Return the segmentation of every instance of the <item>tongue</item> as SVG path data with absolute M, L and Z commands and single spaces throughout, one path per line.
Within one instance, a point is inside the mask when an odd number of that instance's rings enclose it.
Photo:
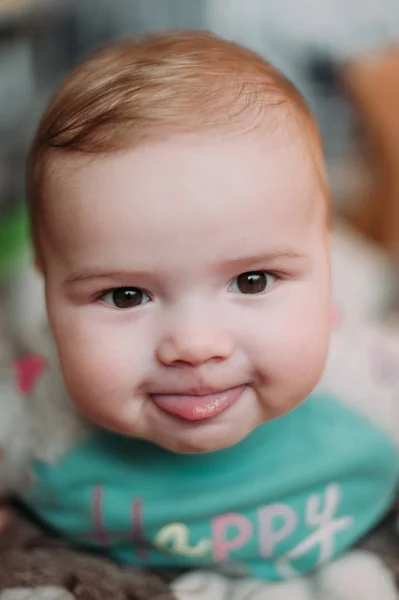
M 238 398 L 244 388 L 240 387 L 227 390 L 214 394 L 199 396 L 156 394 L 152 395 L 152 399 L 159 409 L 165 412 L 189 421 L 208 419 L 220 413 L 233 404 Z

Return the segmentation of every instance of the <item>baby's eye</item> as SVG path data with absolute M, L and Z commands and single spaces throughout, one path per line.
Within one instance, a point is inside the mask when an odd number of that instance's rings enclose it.
M 265 271 L 253 271 L 251 272 L 247 272 L 240 275 L 234 280 L 230 286 L 230 290 L 236 293 L 247 294 L 259 294 L 265 291 L 273 285 L 277 281 L 277 276 Z
M 121 288 L 116 288 L 107 292 L 101 296 L 101 300 L 108 305 L 121 309 L 130 309 L 145 304 L 150 301 L 150 298 L 146 292 L 138 288 L 132 287 L 119 287 Z

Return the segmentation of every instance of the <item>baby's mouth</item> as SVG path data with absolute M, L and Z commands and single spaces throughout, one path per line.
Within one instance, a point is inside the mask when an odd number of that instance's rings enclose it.
M 209 419 L 223 412 L 235 403 L 239 398 L 246 386 L 239 386 L 215 393 L 202 395 L 164 394 L 152 394 L 151 398 L 159 409 L 166 413 L 176 416 L 187 421 L 196 421 Z

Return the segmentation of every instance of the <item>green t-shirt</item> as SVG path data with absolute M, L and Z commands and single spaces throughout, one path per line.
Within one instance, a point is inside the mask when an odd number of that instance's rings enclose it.
M 107 551 L 113 559 L 132 565 L 187 567 L 232 565 L 243 573 L 270 580 L 279 580 L 310 571 L 316 566 L 344 552 L 372 527 L 390 506 L 395 496 L 399 471 L 398 450 L 383 432 L 332 398 L 316 394 L 291 413 L 261 426 L 235 446 L 209 454 L 175 454 L 150 443 L 121 436 L 100 430 L 53 465 L 43 463 L 35 463 L 36 481 L 25 495 L 25 501 L 39 516 L 74 542 Z

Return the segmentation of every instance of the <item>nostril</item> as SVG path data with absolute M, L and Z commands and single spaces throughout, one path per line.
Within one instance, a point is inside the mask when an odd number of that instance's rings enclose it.
M 173 362 L 173 366 L 178 367 L 185 367 L 192 366 L 190 362 L 182 360 L 177 360 Z

